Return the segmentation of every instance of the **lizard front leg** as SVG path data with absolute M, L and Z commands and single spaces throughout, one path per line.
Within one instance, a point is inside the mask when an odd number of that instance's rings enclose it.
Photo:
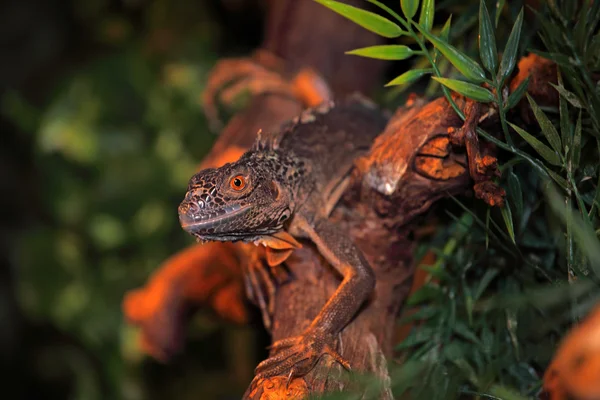
M 276 341 L 271 347 L 274 351 L 274 355 L 258 365 L 255 371 L 255 382 L 261 379 L 286 374 L 289 382 L 296 376 L 303 376 L 312 370 L 321 357 L 326 354 L 331 356 L 349 370 L 349 363 L 341 357 L 335 349 L 336 339 L 341 331 L 353 318 L 363 303 L 373 292 L 375 285 L 374 272 L 360 251 L 351 240 L 326 219 L 319 219 L 312 225 L 301 216 L 296 216 L 297 229 L 315 243 L 319 251 L 326 259 L 343 277 L 343 281 L 308 328 L 299 336 Z

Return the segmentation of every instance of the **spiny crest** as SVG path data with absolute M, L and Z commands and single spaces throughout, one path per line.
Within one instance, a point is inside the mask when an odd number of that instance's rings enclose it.
M 267 151 L 274 150 L 278 149 L 278 140 L 277 135 L 271 134 L 264 138 L 262 129 L 259 129 L 257 133 L 257 137 L 252 148 L 253 151 Z
M 257 133 L 257 138 L 252 148 L 253 151 L 262 151 L 277 150 L 279 147 L 279 142 L 283 136 L 291 132 L 299 125 L 312 123 L 317 120 L 317 116 L 329 113 L 335 106 L 334 101 L 327 101 L 317 106 L 305 109 L 300 115 L 282 124 L 279 134 L 271 133 L 267 135 L 263 135 L 262 129 L 259 129 Z

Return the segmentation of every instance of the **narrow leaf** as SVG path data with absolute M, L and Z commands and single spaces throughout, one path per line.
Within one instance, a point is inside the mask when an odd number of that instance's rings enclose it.
M 452 15 L 450 15 L 450 16 L 442 28 L 440 32 L 439 37 L 442 41 L 447 42 L 448 42 L 452 19 Z M 440 55 L 440 52 L 436 47 L 433 54 L 433 59 L 436 64 Z M 439 68 L 441 69 L 441 65 Z
M 480 56 L 484 66 L 491 74 L 495 74 L 497 72 L 498 62 L 496 41 L 490 17 L 484 0 L 480 0 L 479 21 L 479 46 Z
M 457 321 L 455 325 L 454 323 L 453 329 L 456 334 L 466 339 L 475 343 L 480 344 L 479 338 L 461 321 Z
M 408 20 L 412 20 L 416 13 L 418 8 L 419 2 L 419 0 L 401 0 L 401 8 L 404 14 L 407 18 Z
M 456 92 L 464 96 L 477 101 L 486 103 L 494 101 L 494 97 L 492 93 L 488 90 L 482 87 L 463 81 L 445 78 L 432 77 L 433 80 L 437 81 L 443 85 Z
M 419 23 L 422 27 L 428 31 L 431 31 L 433 25 L 435 10 L 435 0 L 423 0 L 421 7 L 420 17 L 419 19 Z
M 573 93 L 564 88 L 564 86 L 560 85 L 556 85 L 550 82 L 548 83 L 555 88 L 564 99 L 568 101 L 571 105 L 577 108 L 583 108 L 583 107 L 578 97 Z
M 523 12 L 522 8 L 519 14 L 508 39 L 500 65 L 500 68 L 497 79 L 500 84 L 504 83 L 505 79 L 509 77 L 515 67 L 518 51 L 523 20 Z
M 412 56 L 415 52 L 410 47 L 403 45 L 378 45 L 352 50 L 347 52 L 344 54 L 355 55 L 371 58 L 386 60 L 403 60 Z
M 526 141 L 537 151 L 539 155 L 543 157 L 546 161 L 553 165 L 558 166 L 562 165 L 560 158 L 552 149 L 544 144 L 527 132 L 521 128 L 509 122 L 507 123 Z
M 512 242 L 516 244 L 515 237 L 513 221 L 512 217 L 512 213 L 508 201 L 505 201 L 505 206 L 501 209 L 501 213 L 507 228 L 507 231 L 512 241 Z
M 487 398 L 509 400 L 528 400 L 529 398 L 521 394 L 512 388 L 496 384 L 493 384 L 489 390 L 490 395 L 484 396 Z
M 505 0 L 497 0 L 496 3 L 495 25 L 497 27 L 498 25 L 499 19 L 505 4 Z
M 544 164 L 544 169 L 546 172 L 562 189 L 566 190 L 570 187 L 569 186 L 568 182 L 561 176 L 546 166 Z
M 511 198 L 514 203 L 516 213 L 519 218 L 523 215 L 523 194 L 521 185 L 519 179 L 515 173 L 511 169 L 508 173 L 507 180 L 509 192 Z
M 530 75 L 524 81 L 520 83 L 518 87 L 510 94 L 507 100 L 506 109 L 510 109 L 516 106 L 519 102 L 525 93 L 528 87 L 530 80 Z
M 498 275 L 499 271 L 496 269 L 490 269 L 485 272 L 485 273 L 483 277 L 479 280 L 479 283 L 475 292 L 474 299 L 477 300 L 479 299 L 493 279 Z
M 572 148 L 571 131 L 570 126 L 569 113 L 566 100 L 563 96 L 559 96 L 559 103 L 560 125 L 561 135 L 562 141 L 564 148 L 565 156 L 570 158 L 571 146 Z M 563 82 L 560 70 L 557 75 L 558 81 L 559 86 L 562 86 Z
M 425 75 L 433 72 L 433 69 L 414 69 L 405 72 L 391 81 L 385 85 L 386 87 L 391 86 L 395 86 L 408 84 L 413 82 Z
M 456 365 L 461 371 L 463 375 L 467 378 L 470 383 L 476 387 L 480 386 L 479 379 L 477 374 L 473 368 L 466 359 L 462 358 L 454 358 L 449 360 Z
M 402 35 L 403 33 L 402 29 L 395 23 L 381 16 L 374 13 L 351 6 L 332 0 L 313 0 L 319 3 L 350 20 L 362 27 L 381 36 L 389 38 L 395 38 Z
M 543 111 L 539 107 L 532 97 L 526 94 L 527 98 L 537 120 L 541 128 L 542 132 L 552 147 L 558 154 L 562 154 L 562 145 L 560 137 L 555 127 Z
M 581 5 L 578 17 L 577 16 L 575 27 L 573 28 L 575 40 L 575 44 L 578 49 L 582 49 L 585 54 L 587 41 L 588 37 L 586 37 L 586 30 L 588 18 L 589 7 L 586 7 L 584 0 Z
M 450 61 L 455 68 L 463 74 L 466 78 L 475 83 L 480 83 L 485 81 L 485 74 L 480 65 L 450 44 L 434 36 L 417 25 L 417 29 Z
M 432 339 L 431 338 L 423 336 L 420 337 L 415 335 L 411 335 L 394 347 L 394 349 L 398 351 L 409 348 L 423 343 L 428 342 Z
M 485 231 L 486 247 L 486 251 L 489 247 L 489 227 L 491 213 L 490 215 L 490 208 L 492 207 L 488 207 L 486 212 Z
M 582 130 L 582 112 L 580 111 L 576 125 L 571 152 L 572 152 L 572 156 L 571 160 L 573 169 L 577 169 L 579 165 L 580 161 L 581 150 Z
M 444 293 L 440 288 L 430 285 L 425 285 L 419 289 L 414 292 L 407 300 L 406 305 L 416 305 L 425 301 L 429 301 L 430 300 L 434 301 L 444 297 Z

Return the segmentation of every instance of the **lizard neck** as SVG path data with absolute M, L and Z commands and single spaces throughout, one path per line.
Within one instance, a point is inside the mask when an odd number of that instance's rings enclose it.
M 306 196 L 306 186 L 310 179 L 308 164 L 304 159 L 296 156 L 293 152 L 277 150 L 269 150 L 267 151 L 260 151 L 255 153 L 253 158 L 260 164 L 265 167 L 271 172 L 273 179 L 276 183 L 280 192 L 280 195 L 285 196 L 289 199 L 289 204 L 292 214 L 300 203 L 302 204 Z

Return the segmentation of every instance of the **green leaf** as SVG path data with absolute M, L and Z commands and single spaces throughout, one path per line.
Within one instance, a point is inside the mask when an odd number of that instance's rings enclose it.
M 496 269 L 490 269 L 485 272 L 485 273 L 483 277 L 479 280 L 479 283 L 475 292 L 474 299 L 478 300 L 484 292 L 493 279 L 498 275 L 499 271 Z
M 450 15 L 440 32 L 439 37 L 442 41 L 447 42 L 448 42 L 449 38 L 450 31 L 452 19 L 452 15 Z M 438 57 L 439 59 L 440 51 L 436 48 L 435 48 L 433 58 L 434 62 L 437 63 Z
M 519 102 L 525 93 L 528 87 L 530 80 L 530 76 L 528 76 L 509 96 L 507 100 L 506 109 L 510 109 L 516 106 Z
M 480 83 L 486 80 L 485 74 L 480 65 L 463 53 L 447 42 L 443 41 L 426 31 L 418 25 L 416 25 L 418 30 L 450 61 L 455 68 L 463 74 L 466 78 L 475 83 Z
M 346 54 L 353 55 L 384 60 L 404 60 L 416 53 L 409 47 L 404 45 L 378 45 L 352 50 L 345 53 Z
M 568 183 L 565 179 L 555 172 L 551 170 L 551 169 L 544 165 L 544 169 L 549 176 L 564 189 L 567 190 L 569 187 Z
M 550 82 L 548 83 L 555 88 L 564 99 L 568 101 L 571 105 L 577 108 L 583 108 L 583 106 L 580 101 L 578 97 L 573 93 L 564 88 L 564 86 L 560 85 L 556 85 Z
M 401 350 L 416 346 L 417 345 L 428 342 L 432 339 L 430 337 L 413 335 L 411 335 L 394 347 L 395 350 Z
M 490 395 L 486 395 L 485 397 L 490 398 L 508 400 L 526 400 L 529 398 L 522 395 L 517 391 L 515 389 L 500 385 L 495 384 L 491 386 L 489 391 Z
M 523 10 L 522 8 L 519 14 L 508 39 L 500 65 L 497 80 L 501 86 L 503 85 L 506 78 L 510 76 L 515 66 L 517 57 L 523 20 Z
M 512 241 L 512 242 L 516 244 L 515 237 L 514 228 L 511 209 L 508 201 L 505 201 L 505 206 L 501 209 L 501 213 L 505 223 L 509 235 Z
M 560 158 L 552 149 L 541 142 L 534 137 L 530 134 L 521 128 L 509 122 L 507 123 L 526 141 L 537 151 L 539 155 L 543 157 L 546 161 L 553 165 L 558 166 L 562 165 Z
M 419 0 L 401 0 L 401 8 L 404 14 L 407 18 L 407 19 L 412 20 L 416 13 L 418 8 L 419 2 Z
M 501 13 L 505 5 L 505 0 L 497 0 L 496 5 L 495 25 L 497 27 Z
M 526 94 L 527 98 L 537 120 L 541 128 L 542 132 L 545 136 L 552 147 L 558 154 L 562 154 L 562 145 L 560 137 L 555 127 L 543 111 L 539 107 L 537 104 L 529 94 Z
M 454 323 L 453 329 L 456 334 L 466 339 L 475 343 L 480 344 L 479 338 L 461 321 L 457 321 L 455 325 Z
M 491 207 L 488 207 L 486 211 L 485 231 L 486 250 L 488 250 L 489 246 L 489 229 L 490 215 L 491 217 L 490 211 Z
M 564 146 L 564 151 L 566 156 L 570 157 L 569 153 L 572 146 L 571 133 L 569 113 L 567 106 L 567 102 L 563 96 L 559 96 L 559 103 L 560 125 L 561 134 L 562 142 Z M 560 72 L 557 74 L 559 86 L 562 86 L 562 76 Z
M 420 288 L 413 293 L 407 300 L 406 305 L 416 305 L 425 301 L 432 300 L 439 300 L 445 296 L 442 290 L 438 287 L 431 285 L 425 285 Z
M 385 85 L 385 87 L 403 85 L 411 83 L 417 80 L 423 76 L 427 74 L 433 73 L 433 69 L 414 69 L 405 72 L 391 81 Z
M 423 0 L 421 7 L 420 17 L 419 19 L 419 23 L 422 27 L 428 31 L 431 31 L 433 25 L 435 10 L 435 0 Z
M 476 387 L 480 385 L 478 376 L 476 372 L 466 359 L 462 358 L 455 358 L 450 361 L 455 364 L 459 368 L 463 374 L 468 380 L 470 383 Z
M 464 96 L 477 101 L 486 103 L 494 101 L 494 95 L 488 90 L 479 86 L 463 81 L 445 78 L 432 77 L 433 80 L 437 81 L 443 85 L 456 92 Z
M 403 325 L 401 324 L 406 324 L 410 322 L 430 319 L 438 314 L 441 311 L 436 307 L 431 306 L 429 307 L 425 306 L 420 308 L 415 312 L 405 316 L 398 320 L 398 324 Z
M 589 7 L 584 6 L 585 2 L 581 3 L 579 14 L 576 20 L 576 23 L 573 29 L 575 39 L 576 47 L 585 51 L 585 43 L 587 42 L 586 31 L 587 24 L 588 20 Z
M 490 17 L 484 0 L 480 0 L 479 19 L 479 46 L 480 56 L 484 66 L 491 74 L 495 74 L 497 72 L 498 62 L 496 41 Z
M 377 14 L 367 11 L 332 0 L 314 0 L 355 23 L 364 28 L 381 36 L 388 38 L 395 38 L 402 35 L 404 33 L 398 25 L 391 21 Z
M 515 173 L 511 169 L 508 173 L 507 180 L 509 192 L 510 196 L 514 203 L 516 210 L 517 216 L 520 217 L 523 215 L 523 194 L 521 185 L 519 179 Z
M 577 169 L 580 163 L 581 150 L 582 130 L 582 113 L 580 109 L 577 122 L 575 130 L 571 152 L 572 156 L 571 157 L 572 168 Z

